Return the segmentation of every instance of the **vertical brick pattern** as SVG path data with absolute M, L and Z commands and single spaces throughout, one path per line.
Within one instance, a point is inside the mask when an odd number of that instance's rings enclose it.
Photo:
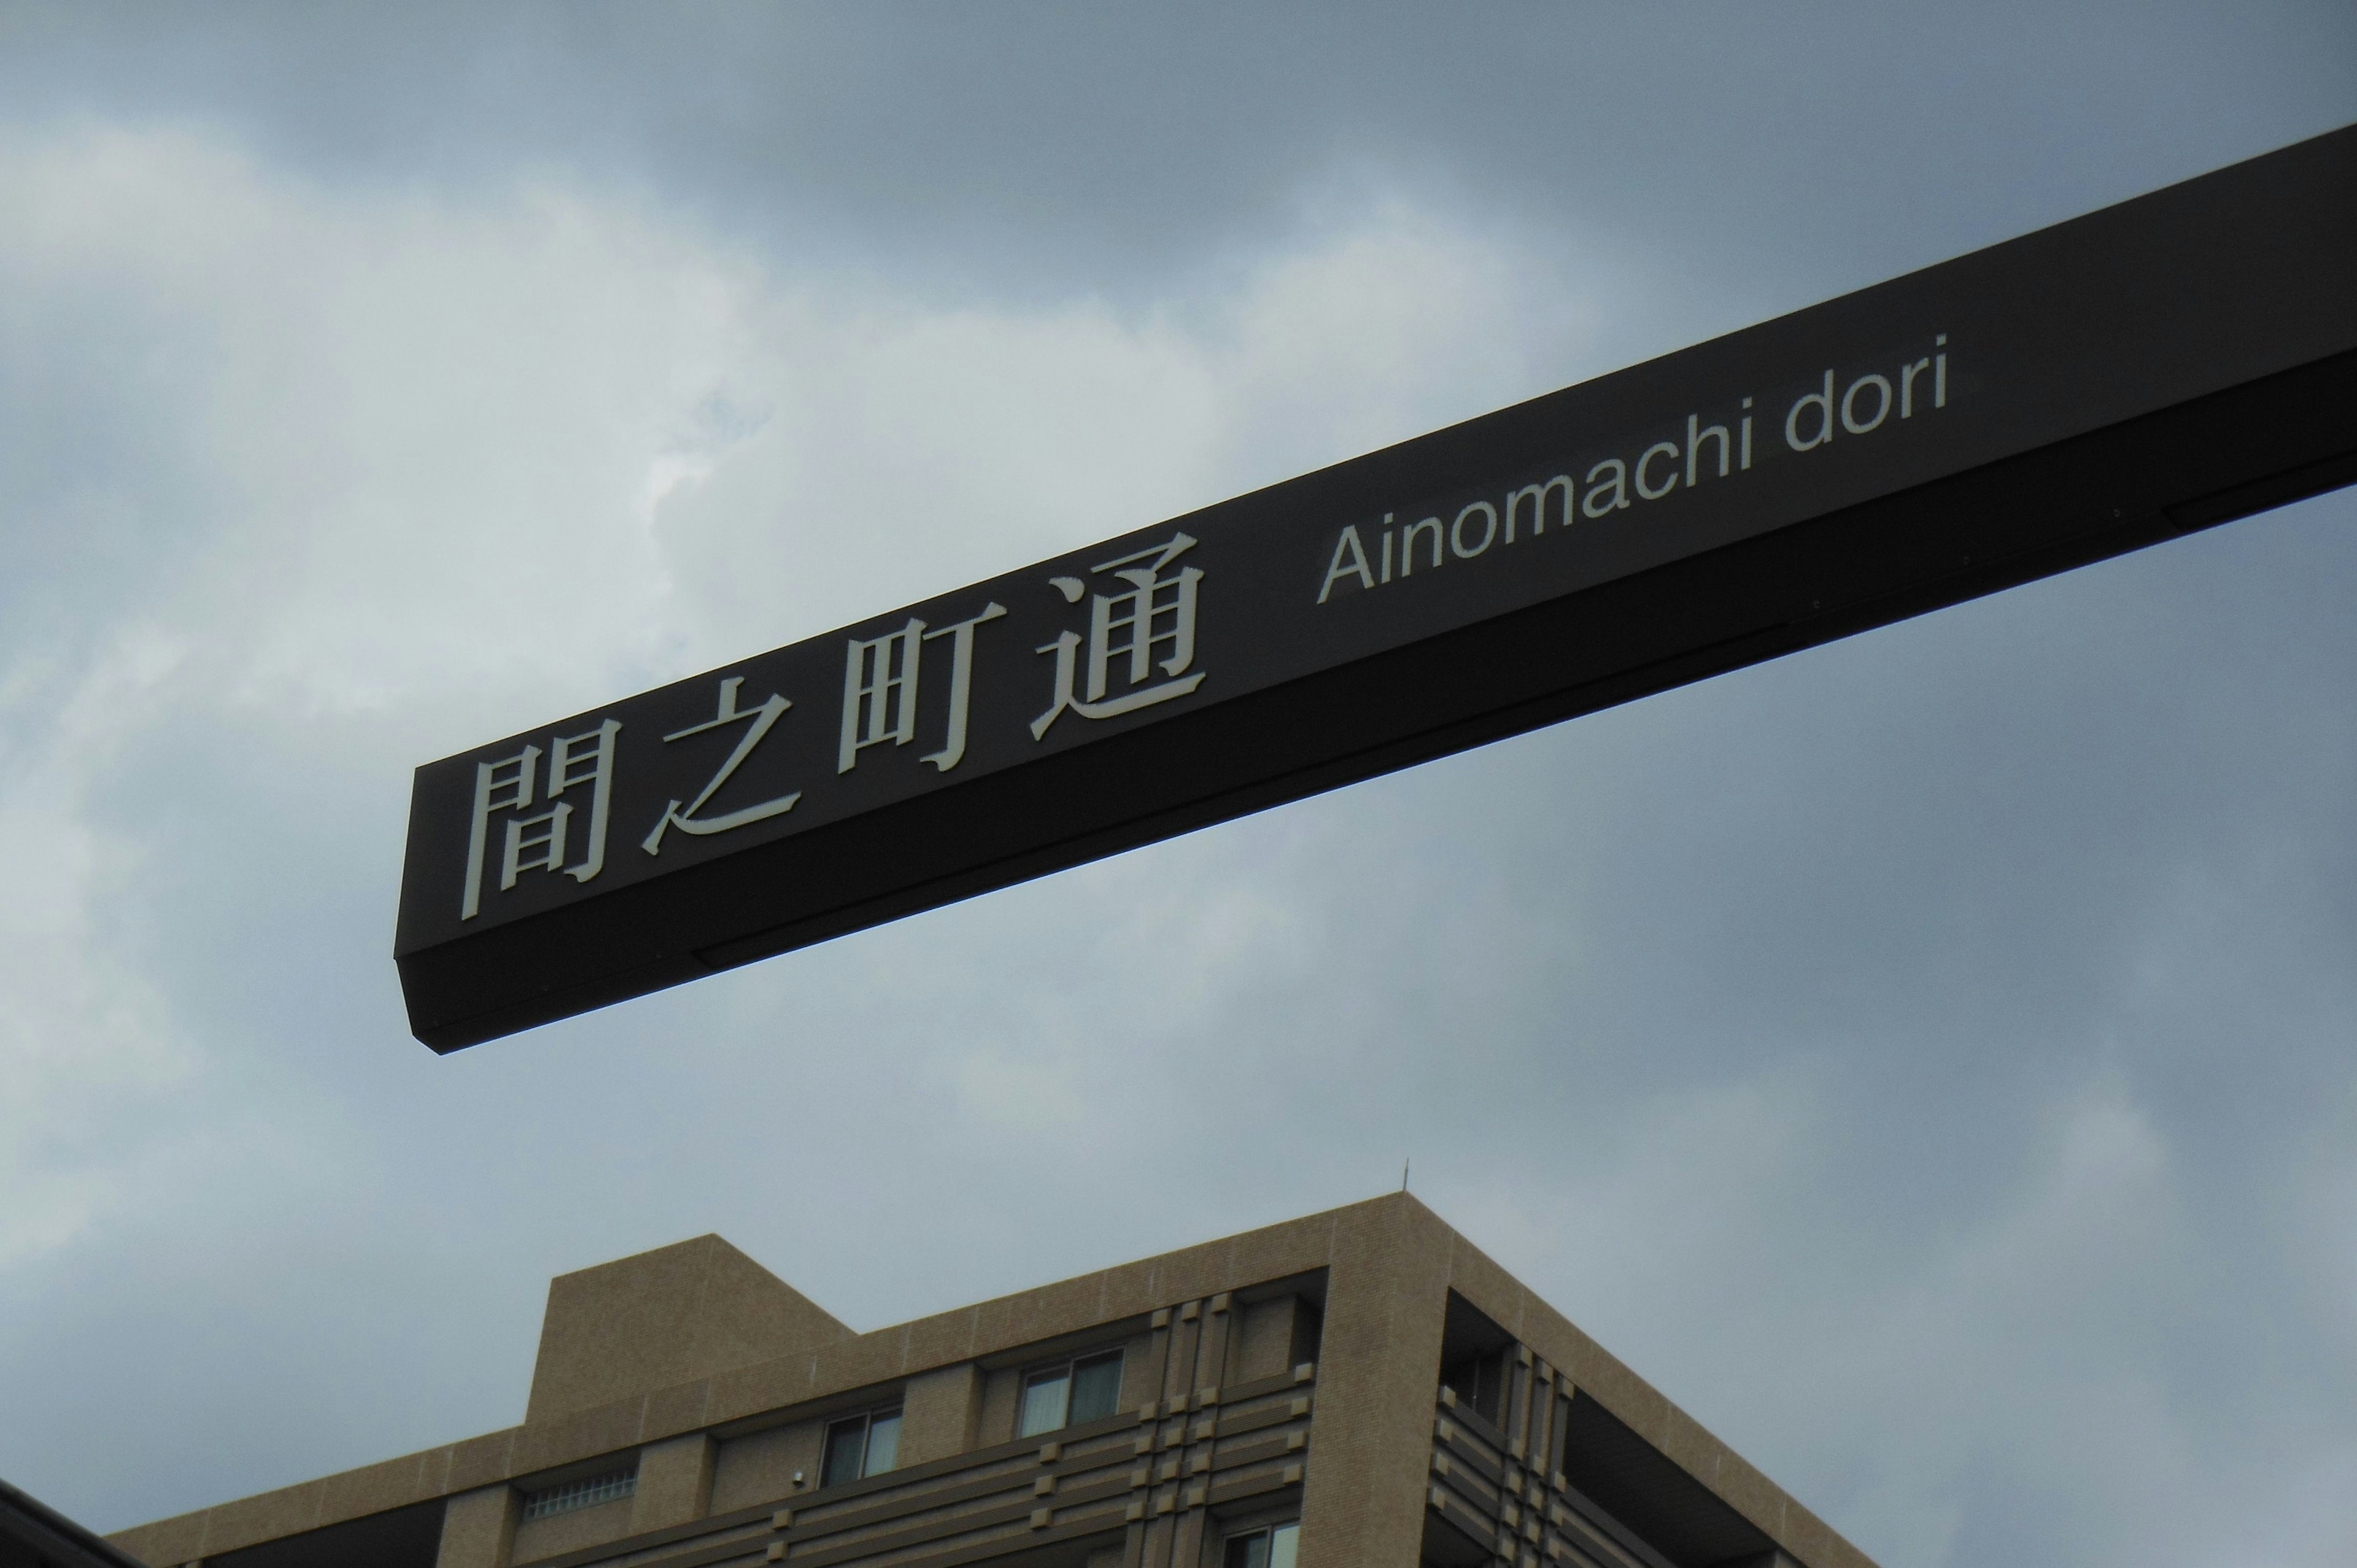
M 445 1521 L 436 1568 L 510 1568 L 522 1499 L 511 1487 L 500 1484 L 453 1496 L 446 1506 Z
M 716 1445 L 707 1434 L 698 1433 L 647 1445 L 640 1452 L 630 1528 L 633 1533 L 664 1528 L 701 1519 L 709 1509 L 713 1487 Z
M 1318 1363 L 1315 1450 L 1307 1466 L 1300 1568 L 1417 1568 L 1425 1510 L 1425 1476 L 1430 1461 L 1431 1412 L 1446 1313 L 1451 1233 L 1418 1204 L 1402 1197 L 1353 1207 L 1335 1214 L 1327 1309 Z
M 1528 1568 L 1565 1562 L 1634 1565 L 1649 1560 L 1631 1552 L 1620 1526 L 1569 1487 L 1556 1465 L 1559 1433 L 1572 1394 L 1546 1361 L 1517 1343 L 1510 1368 L 1511 1391 L 1501 1426 L 1494 1426 L 1445 1389 L 1437 1393 L 1428 1496 L 1432 1510 L 1469 1539 L 1488 1548 L 1493 1562 Z
M 900 1431 L 898 1463 L 904 1466 L 957 1455 L 976 1446 L 984 1383 L 982 1369 L 973 1363 L 963 1363 L 912 1377 L 903 1390 L 903 1423 Z

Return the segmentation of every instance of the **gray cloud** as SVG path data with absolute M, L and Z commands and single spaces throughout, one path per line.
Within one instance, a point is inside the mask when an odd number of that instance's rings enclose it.
M 1507 8 L 1166 16 L 1138 8 L 332 10 L 13 10 L 0 29 L 0 1474 L 108 1528 L 516 1420 L 548 1274 L 714 1228 L 863 1326 L 1368 1194 L 1414 1155 L 1420 1193 L 1892 1568 L 1976 1562 L 2344 1561 L 2357 1540 L 2357 1201 L 2352 782 L 2357 782 L 2357 503 L 2343 494 L 441 1061 L 405 1038 L 387 951 L 408 768 L 426 757 L 1827 295 L 2350 119 L 2353 25 L 2340 7 L 1986 10 L 1941 21 L 1835 8 Z

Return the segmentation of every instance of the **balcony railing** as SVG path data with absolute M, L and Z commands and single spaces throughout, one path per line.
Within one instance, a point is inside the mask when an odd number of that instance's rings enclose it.
M 1517 1568 L 1676 1568 L 1669 1561 L 1580 1492 L 1552 1463 L 1547 1448 L 1556 1426 L 1549 1408 L 1554 1398 L 1569 1398 L 1568 1384 L 1558 1390 L 1543 1375 L 1519 1369 L 1505 1419 L 1522 1431 L 1512 1437 L 1443 1388 L 1438 1393 L 1427 1508 L 1494 1563 L 1516 1563 Z

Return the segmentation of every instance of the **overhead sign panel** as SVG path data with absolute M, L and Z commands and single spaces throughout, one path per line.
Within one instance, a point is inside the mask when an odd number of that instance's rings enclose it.
M 2113 554 L 2357 478 L 2357 128 L 2349 129 L 1387 449 L 425 766 L 415 776 L 395 951 L 414 1033 L 444 1052 Z

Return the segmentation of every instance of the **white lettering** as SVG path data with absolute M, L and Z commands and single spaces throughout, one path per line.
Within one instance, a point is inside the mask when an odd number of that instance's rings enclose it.
M 1599 518 L 1615 510 L 1624 509 L 1631 504 L 1627 496 L 1627 467 L 1621 459 L 1615 457 L 1603 460 L 1591 468 L 1586 476 L 1587 492 L 1582 500 L 1582 512 L 1589 518 Z M 1599 506 L 1598 498 L 1609 493 L 1598 484 L 1598 475 L 1610 474 L 1609 499 Z
M 549 811 L 529 818 L 512 818 L 507 823 L 500 887 L 502 892 L 512 889 L 522 870 L 559 870 L 564 860 L 567 823 L 573 809 L 569 803 L 559 803 Z M 525 851 L 537 852 L 527 859 Z
M 1916 375 L 1931 368 L 1931 359 L 1920 358 L 1902 369 L 1900 391 L 1900 415 L 1902 420 L 1911 417 L 1913 410 L 1913 381 Z
M 1436 568 L 1443 564 L 1443 525 L 1439 517 L 1426 517 L 1409 526 L 1403 537 L 1402 544 L 1401 576 L 1405 578 L 1412 574 L 1415 538 L 1420 532 L 1429 529 L 1431 544 L 1431 565 Z
M 1468 505 L 1458 513 L 1451 526 L 1449 537 L 1452 552 L 1460 558 L 1471 558 L 1485 552 L 1494 540 L 1499 530 L 1499 517 L 1496 509 L 1490 502 L 1478 500 Z M 1485 528 L 1479 543 L 1469 549 L 1465 544 L 1462 531 L 1467 519 L 1478 512 L 1485 519 Z
M 1029 725 L 1035 741 L 1041 739 L 1059 717 L 1068 710 L 1090 720 L 1103 720 L 1192 693 L 1204 680 L 1204 672 L 1185 673 L 1192 664 L 1201 570 L 1190 565 L 1167 576 L 1164 570 L 1199 542 L 1179 531 L 1168 542 L 1092 567 L 1131 585 L 1125 593 L 1092 595 L 1085 695 L 1075 695 L 1082 637 L 1068 630 L 1035 651 L 1057 656 L 1052 704 Z M 1076 578 L 1049 578 L 1068 603 L 1076 603 L 1086 586 Z M 1116 674 L 1130 690 L 1108 696 Z M 1171 679 L 1146 685 L 1156 671 Z
M 1843 428 L 1852 435 L 1862 435 L 1876 429 L 1889 415 L 1892 403 L 1892 391 L 1889 381 L 1879 374 L 1870 373 L 1855 381 L 1844 392 L 1840 411 Z M 1878 403 L 1872 418 L 1862 421 L 1857 418 L 1855 407 L 1859 392 L 1869 386 L 1876 390 Z
M 902 628 L 876 639 L 853 639 L 848 643 L 839 739 L 838 773 L 847 773 L 855 767 L 857 750 L 888 741 L 903 746 L 914 739 L 924 621 L 913 617 Z
M 1562 495 L 1562 526 L 1567 530 L 1575 520 L 1575 486 L 1568 475 L 1557 475 L 1543 485 L 1524 485 L 1507 495 L 1504 521 L 1506 543 L 1515 542 L 1518 510 L 1525 498 L 1533 503 L 1531 533 L 1535 537 L 1543 533 L 1545 527 L 1546 496 L 1560 488 Z
M 640 847 L 650 855 L 659 854 L 665 832 L 674 827 L 692 835 L 704 836 L 730 831 L 790 811 L 801 796 L 798 790 L 709 819 L 696 816 L 745 761 L 792 703 L 775 693 L 757 709 L 739 710 L 737 704 L 743 676 L 721 680 L 716 717 L 664 736 L 666 744 L 741 721 L 749 721 L 748 728 L 712 779 L 683 810 L 680 800 L 673 800 Z
M 462 919 L 474 918 L 479 911 L 480 886 L 488 824 L 491 812 L 500 809 L 522 810 L 533 804 L 536 764 L 543 751 L 536 746 L 526 746 L 518 755 L 497 762 L 478 763 L 465 886 L 462 900 Z
M 619 721 L 608 719 L 594 730 L 568 737 L 555 737 L 550 756 L 547 796 L 552 801 L 576 785 L 592 786 L 588 842 L 582 863 L 564 869 L 578 882 L 587 882 L 602 870 L 608 819 L 616 740 L 621 726 Z
M 981 612 L 960 622 L 925 632 L 925 642 L 945 636 L 952 637 L 952 661 L 949 719 L 943 746 L 939 750 L 920 756 L 920 761 L 932 764 L 938 772 L 948 772 L 962 761 L 966 744 L 972 682 L 973 653 L 975 627 L 1006 615 L 1006 607 L 991 600 Z
M 1315 602 L 1325 605 L 1340 585 L 1369 590 L 1411 575 L 1420 564 L 1427 570 L 1486 554 L 1502 532 L 1505 544 L 1544 534 L 1552 523 L 1566 531 L 1579 519 L 1602 519 L 1636 502 L 1669 499 L 1677 489 L 1752 470 L 1755 457 L 1755 396 L 1742 395 L 1735 417 L 1708 424 L 1697 411 L 1686 414 L 1682 442 L 1674 435 L 1644 446 L 1634 458 L 1611 455 L 1596 459 L 1577 484 L 1569 471 L 1505 489 L 1501 501 L 1468 500 L 1451 515 L 1445 510 L 1399 529 L 1394 512 L 1383 513 L 1380 549 L 1372 553 L 1356 523 L 1340 529 Z M 1935 335 L 1933 354 L 1895 362 L 1891 370 L 1859 372 L 1844 386 L 1839 368 L 1824 369 L 1813 388 L 1795 397 L 1785 413 L 1781 432 L 1788 449 L 1803 453 L 1828 445 L 1839 435 L 1863 435 L 1919 413 L 1918 378 L 1929 375 L 1931 409 L 1946 404 L 1946 333 Z M 1558 491 L 1560 511 L 1549 515 Z
M 1634 472 L 1635 485 L 1640 497 L 1648 500 L 1661 499 L 1670 493 L 1678 485 L 1678 474 L 1674 466 L 1680 453 L 1676 443 L 1658 442 L 1647 448 L 1638 460 Z M 1647 481 L 1648 466 L 1656 456 L 1665 455 L 1671 459 L 1673 466 L 1668 478 L 1658 489 L 1649 488 Z
M 1829 369 L 1824 373 L 1823 392 L 1804 394 L 1792 404 L 1784 424 L 1784 435 L 1788 445 L 1793 451 L 1806 451 L 1833 439 L 1835 418 L 1833 399 L 1835 374 Z M 1813 404 L 1816 406 L 1819 423 L 1817 434 L 1805 441 L 1801 438 L 1798 428 L 1803 411 Z
M 500 860 L 500 891 L 511 890 L 524 871 L 562 872 L 583 884 L 599 875 L 603 867 L 619 722 L 608 718 L 588 732 L 553 737 L 545 777 L 545 799 L 551 809 L 534 816 L 510 815 L 505 824 Z M 479 915 L 490 819 L 496 811 L 521 813 L 533 806 L 542 747 L 529 745 L 507 758 L 478 764 L 460 918 L 470 919 Z M 587 841 L 578 864 L 565 865 L 573 803 L 557 798 L 581 786 L 589 786 Z
M 1696 482 L 1696 468 L 1700 442 L 1705 439 L 1715 439 L 1717 444 L 1717 477 L 1726 478 L 1729 472 L 1728 432 L 1724 425 L 1698 427 L 1698 415 L 1689 413 L 1687 424 L 1684 482 L 1690 489 Z
M 1355 575 L 1362 589 L 1372 590 L 1375 586 L 1355 524 L 1346 526 L 1338 539 L 1330 564 L 1316 602 L 1325 605 L 1336 580 Z

